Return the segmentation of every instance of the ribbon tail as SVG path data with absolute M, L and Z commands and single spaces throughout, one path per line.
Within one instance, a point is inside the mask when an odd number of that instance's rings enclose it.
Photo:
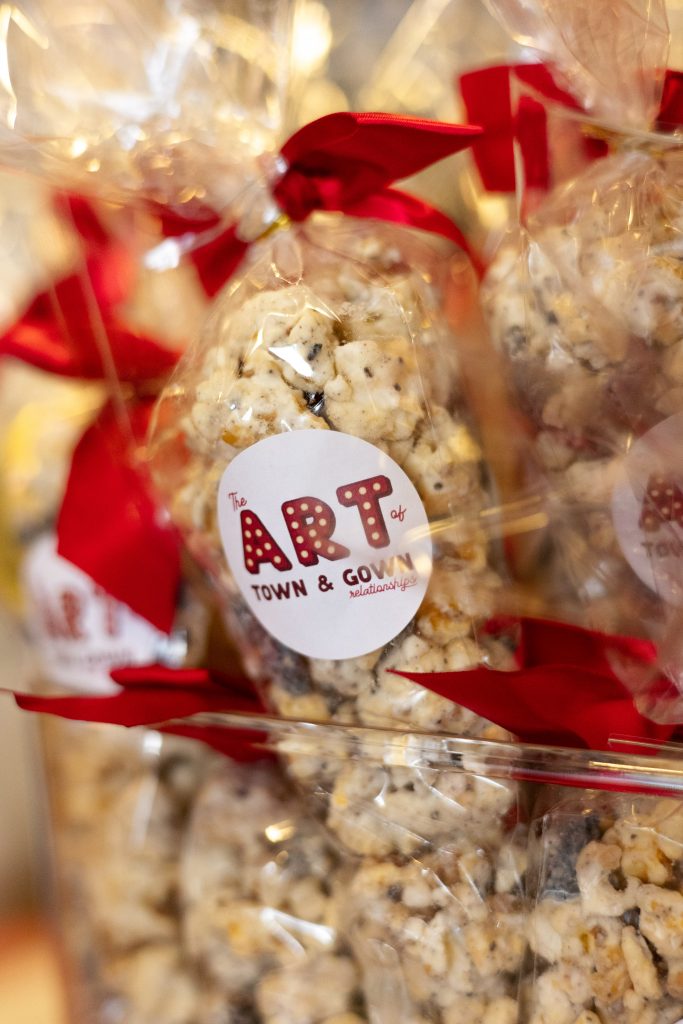
M 171 632 L 180 580 L 180 545 L 175 531 L 163 523 L 148 491 L 142 469 L 135 467 L 134 445 L 143 444 L 152 402 L 139 402 L 128 409 L 132 439 L 124 429 L 111 405 L 105 407 L 95 422 L 85 433 L 74 451 L 65 493 L 57 523 L 58 553 L 88 575 L 110 595 L 123 603 L 163 632 Z
M 153 689 L 148 691 L 126 692 L 109 696 L 41 696 L 19 692 L 11 693 L 18 707 L 29 712 L 52 715 L 66 720 L 115 725 L 128 728 L 151 727 L 163 733 L 177 735 L 196 740 L 237 761 L 252 761 L 275 757 L 272 753 L 261 746 L 267 742 L 267 733 L 255 727 L 241 728 L 191 725 L 192 716 L 205 712 L 226 713 L 245 710 L 235 706 L 225 694 L 216 694 L 212 690 L 176 692 L 173 701 L 169 702 L 167 693 Z M 176 719 L 188 718 L 187 724 Z

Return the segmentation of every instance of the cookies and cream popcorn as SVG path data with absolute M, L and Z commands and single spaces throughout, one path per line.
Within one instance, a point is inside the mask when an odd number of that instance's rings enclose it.
M 395 1020 L 423 1019 L 448 1024 L 485 1021 L 518 1024 L 518 983 L 526 950 L 525 912 L 518 875 L 505 891 L 495 884 L 503 875 L 497 871 L 499 854 L 473 842 L 463 840 L 439 845 L 435 852 L 404 862 L 364 860 L 354 876 L 345 905 L 346 925 L 354 950 L 370 983 L 366 987 L 370 1013 L 392 1012 Z
M 676 1024 L 683 1015 L 683 988 L 681 984 L 681 956 L 683 948 L 683 893 L 680 886 L 683 861 L 683 809 L 676 799 L 598 797 L 591 793 L 583 806 L 567 796 L 542 819 L 537 858 L 538 880 L 537 902 L 529 918 L 529 942 L 537 963 L 529 989 L 531 1024 Z
M 180 850 L 193 800 L 213 755 L 202 745 L 152 732 L 48 719 L 44 722 L 46 766 L 53 821 L 53 837 L 61 922 L 66 950 L 72 959 L 79 988 L 74 997 L 88 1006 L 88 1018 L 96 1021 L 125 1020 L 127 1024 L 149 1024 L 162 1018 L 174 1024 L 194 1024 L 199 993 L 191 962 L 182 945 L 180 903 Z
M 488 502 L 481 452 L 465 416 L 453 341 L 439 308 L 439 257 L 414 235 L 394 227 L 326 216 L 274 236 L 254 249 L 247 270 L 220 297 L 199 346 L 185 357 L 159 402 L 150 442 L 154 479 L 190 549 L 218 583 L 233 634 L 239 639 L 248 673 L 263 682 L 270 705 L 284 717 L 351 724 L 396 725 L 493 737 L 506 735 L 481 718 L 391 673 L 402 668 L 418 672 L 460 670 L 485 662 L 511 668 L 509 645 L 479 632 L 478 625 L 494 614 L 500 583 L 477 515 Z M 276 476 L 300 498 L 277 492 L 268 513 L 257 503 Z M 296 477 L 309 466 L 316 466 L 304 485 Z M 405 512 L 417 525 L 400 533 Z M 405 606 L 403 617 L 384 625 L 391 613 Z
M 309 818 L 274 763 L 240 764 L 225 759 L 209 776 L 196 802 L 183 856 L 181 897 L 186 947 L 202 977 L 214 991 L 217 1007 L 222 996 L 224 1007 L 240 1007 L 245 1017 L 267 1024 L 331 1024 L 332 1020 L 355 1022 L 363 1019 L 359 972 L 339 931 L 340 885 L 344 869 L 339 855 L 314 819 Z
M 658 645 L 662 669 L 678 688 L 683 680 L 680 652 L 662 651 L 676 642 L 683 591 L 676 517 L 682 402 L 678 348 L 683 337 L 683 282 L 681 278 L 681 171 L 680 118 L 671 103 L 665 76 L 670 39 L 665 0 L 601 0 L 571 4 L 491 0 L 507 29 L 553 71 L 556 85 L 570 95 L 561 99 L 550 85 L 514 87 L 513 118 L 529 114 L 528 99 L 535 94 L 536 115 L 547 123 L 547 136 L 526 124 L 531 149 L 523 142 L 517 169 L 521 230 L 503 244 L 484 281 L 483 294 L 491 335 L 502 355 L 516 405 L 528 418 L 522 444 L 527 458 L 514 457 L 504 470 L 519 470 L 518 479 L 534 463 L 532 490 L 543 494 L 549 526 L 534 567 L 553 617 L 566 617 L 603 632 L 645 636 Z M 644 697 L 649 687 L 641 674 L 623 673 L 623 679 Z M 666 485 L 661 491 L 651 478 L 658 474 Z

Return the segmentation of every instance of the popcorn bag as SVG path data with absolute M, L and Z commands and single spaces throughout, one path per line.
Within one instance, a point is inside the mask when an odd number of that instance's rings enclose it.
M 334 1010 L 370 1020 L 534 1024 L 608 1024 L 619 1021 L 677 1024 L 682 1010 L 676 977 L 679 963 L 681 774 L 677 746 L 630 745 L 637 750 L 594 751 L 363 728 L 306 725 L 242 713 L 195 717 L 196 726 L 265 730 L 270 748 L 288 760 L 352 763 L 385 782 L 340 794 L 323 781 L 303 790 L 304 804 L 293 794 L 274 765 L 219 765 L 198 802 L 184 860 L 186 934 L 204 973 L 208 1004 L 218 1006 L 226 994 L 245 1019 L 321 1022 Z M 510 816 L 501 835 L 463 834 L 452 812 L 468 783 L 485 778 L 492 788 L 516 781 L 520 791 L 535 783 L 535 807 L 527 825 L 523 815 Z M 312 981 L 336 958 L 322 1001 Z M 363 830 L 368 844 L 361 848 L 352 840 Z M 396 811 L 411 806 L 410 826 Z
M 545 486 L 552 554 L 536 573 L 555 612 L 607 632 L 648 637 L 659 646 L 661 669 L 677 692 L 680 664 L 678 653 L 680 568 L 677 516 L 680 384 L 677 359 L 682 327 L 678 241 L 680 141 L 677 135 L 679 80 L 674 72 L 664 77 L 668 40 L 663 4 L 539 5 L 525 8 L 525 24 L 518 4 L 494 4 L 518 38 L 523 31 L 541 54 L 554 62 L 557 85 L 543 67 L 522 67 L 511 80 L 518 163 L 524 174 L 521 234 L 502 247 L 489 269 L 484 286 L 484 302 L 493 339 L 506 360 L 517 403 L 527 418 L 536 486 Z M 674 718 L 676 710 L 649 669 L 627 665 L 626 678 L 656 716 Z M 480 154 L 488 171 L 501 182 L 490 154 Z
M 273 183 L 272 231 L 250 250 L 243 269 L 219 298 L 199 344 L 188 352 L 159 401 L 150 439 L 153 477 L 192 553 L 216 580 L 252 678 L 266 681 L 269 706 L 288 717 L 368 723 L 404 721 L 420 727 L 465 731 L 492 728 L 466 712 L 388 673 L 391 668 L 430 670 L 463 668 L 481 662 L 506 663 L 508 648 L 495 633 L 477 629 L 492 613 L 500 582 L 478 514 L 489 503 L 481 457 L 460 393 L 455 345 L 440 308 L 444 252 L 393 220 L 457 238 L 455 226 L 423 204 L 387 186 L 396 178 L 462 146 L 474 130 L 382 115 L 345 114 L 326 117 L 302 129 L 283 147 L 281 177 Z M 226 231 L 223 261 L 242 258 L 247 247 L 240 228 Z M 290 223 L 277 231 L 284 210 Z
M 274 136 L 281 124 L 283 92 L 286 85 L 291 6 L 288 0 L 232 0 L 228 3 L 152 0 L 142 8 L 130 0 L 87 0 L 75 9 L 53 0 L 43 0 L 9 11 L 1 42 L 6 73 L 0 86 L 0 160 L 7 165 L 36 174 L 53 185 L 119 202 L 150 200 L 174 209 L 202 208 L 222 212 L 254 172 L 254 162 L 274 148 Z
M 120 239 L 110 235 L 91 205 L 72 198 L 62 211 L 78 257 L 66 264 L 70 272 L 49 283 L 0 337 L 3 382 L 8 401 L 33 400 L 12 416 L 5 432 L 3 466 L 9 525 L 20 552 L 21 617 L 34 654 L 33 685 L 39 694 L 72 695 L 114 694 L 118 689 L 108 673 L 117 665 L 159 662 L 174 665 L 197 659 L 203 651 L 206 628 L 204 609 L 180 582 L 180 558 L 176 537 L 160 522 L 135 462 L 148 420 L 151 399 L 144 395 L 175 361 L 174 353 L 117 322 L 122 296 L 115 293 L 113 272 L 123 264 Z M 128 734 L 112 726 L 45 719 L 41 728 L 43 768 L 48 791 L 53 865 L 74 1018 L 144 1024 L 160 1018 L 185 1022 L 181 1009 L 167 1009 L 191 983 L 183 963 L 178 908 L 178 848 L 193 796 L 210 755 L 202 745 L 142 728 Z M 107 359 L 123 381 L 114 400 L 107 401 Z M 138 574 L 151 574 L 153 587 L 140 588 Z M 98 275 L 111 275 L 108 292 Z M 98 349 L 101 328 L 107 350 Z M 84 298 L 92 284 L 93 306 Z

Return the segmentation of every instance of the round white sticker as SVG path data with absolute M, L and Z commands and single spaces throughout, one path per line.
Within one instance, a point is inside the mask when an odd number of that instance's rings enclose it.
M 678 606 L 683 606 L 683 414 L 677 414 L 659 424 L 634 443 L 624 460 L 621 473 L 612 496 L 612 514 L 618 540 L 625 557 L 640 579 L 666 602 Z
M 108 674 L 113 667 L 145 664 L 160 661 L 169 638 L 125 605 L 109 596 L 78 568 L 57 554 L 57 541 L 53 535 L 44 535 L 33 544 L 24 561 L 22 571 L 27 610 L 27 625 L 41 662 L 41 670 L 48 681 L 63 688 L 101 694 L 119 691 Z
M 218 495 L 218 518 L 224 550 L 232 573 L 252 612 L 274 637 L 293 650 L 311 657 L 336 660 L 363 655 L 388 643 L 408 624 L 422 601 L 431 574 L 432 548 L 428 520 L 420 498 L 410 479 L 391 458 L 367 442 L 339 432 L 321 431 L 294 431 L 267 438 L 238 455 L 223 474 Z

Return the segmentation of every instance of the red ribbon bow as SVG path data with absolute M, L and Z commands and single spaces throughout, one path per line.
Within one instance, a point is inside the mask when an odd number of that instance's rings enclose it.
M 75 448 L 57 525 L 58 553 L 88 574 L 104 590 L 166 633 L 172 628 L 180 571 L 180 552 L 175 532 L 161 521 L 135 457 L 136 448 L 144 442 L 152 401 L 139 395 L 122 411 L 108 402 Z M 120 321 L 117 308 L 131 290 L 134 264 L 124 247 L 109 236 L 87 201 L 72 197 L 67 200 L 68 209 L 85 249 L 84 271 L 67 276 L 36 297 L 19 321 L 0 337 L 0 356 L 12 356 L 45 371 L 75 378 L 107 380 L 111 369 L 119 380 L 139 388 L 164 379 L 177 360 L 175 354 L 148 337 L 130 330 Z
M 473 155 L 485 189 L 492 192 L 514 192 L 516 185 L 514 142 L 518 143 L 524 167 L 525 187 L 546 190 L 551 185 L 549 144 L 545 101 L 576 111 L 582 109 L 573 96 L 557 85 L 549 66 L 542 64 L 523 64 L 488 67 L 460 76 L 459 87 L 468 117 L 484 127 L 482 137 L 473 141 Z M 683 72 L 667 70 L 665 80 L 662 101 L 655 128 L 666 130 L 683 125 Z M 604 141 L 585 137 L 582 141 L 588 159 L 598 159 L 609 151 Z M 522 95 L 514 111 L 511 93 L 511 83 L 513 76 L 538 96 Z
M 454 223 L 440 211 L 413 196 L 395 189 L 391 185 L 468 146 L 481 132 L 480 128 L 380 113 L 343 112 L 327 115 L 301 128 L 283 145 L 280 154 L 286 163 L 286 169 L 273 188 L 273 195 L 282 211 L 293 221 L 303 221 L 316 210 L 338 211 L 356 217 L 381 219 L 439 234 L 468 251 L 466 240 Z M 165 233 L 170 236 L 197 234 L 196 245 L 190 254 L 207 294 L 212 296 L 218 292 L 237 268 L 251 244 L 238 237 L 236 224 L 220 231 L 220 218 L 207 209 L 199 209 L 189 220 L 168 211 L 160 211 Z
M 50 714 L 70 720 L 115 724 L 127 727 L 156 726 L 160 731 L 199 740 L 235 760 L 252 761 L 274 756 L 257 746 L 265 741 L 266 734 L 252 729 L 208 727 L 179 724 L 162 724 L 174 720 L 187 718 L 200 713 L 239 712 L 256 715 L 265 713 L 265 709 L 258 696 L 245 680 L 218 672 L 201 669 L 173 669 L 160 665 L 116 669 L 110 675 L 121 688 L 119 693 L 103 696 L 37 696 L 32 694 L 14 693 L 16 703 L 24 710 Z
M 520 620 L 521 639 L 517 652 L 518 669 L 509 673 L 482 667 L 454 672 L 435 673 L 397 672 L 413 681 L 495 723 L 525 742 L 602 750 L 609 749 L 611 737 L 620 736 L 642 740 L 665 740 L 671 738 L 675 726 L 656 724 L 641 714 L 635 706 L 633 696 L 619 678 L 619 672 L 635 665 L 654 665 L 656 657 L 655 647 L 647 641 L 598 633 L 568 624 L 528 618 Z

